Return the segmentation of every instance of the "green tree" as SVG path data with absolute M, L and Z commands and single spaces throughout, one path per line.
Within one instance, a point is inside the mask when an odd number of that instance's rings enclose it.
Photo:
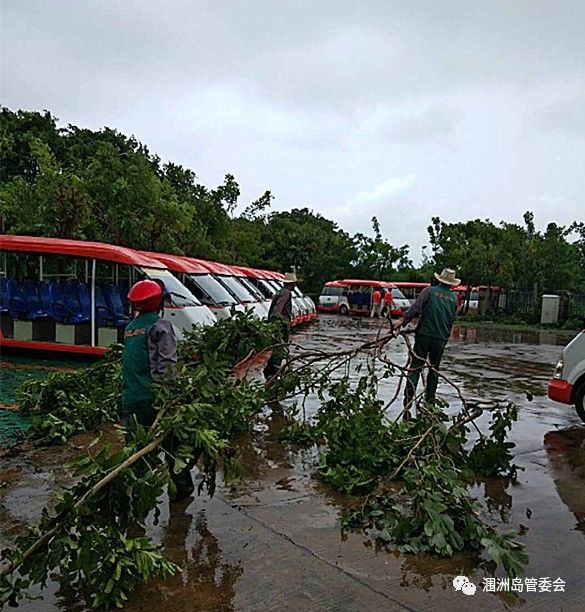
M 354 238 L 356 258 L 353 263 L 354 273 L 357 277 L 381 280 L 391 280 L 395 277 L 397 272 L 413 266 L 408 256 L 409 250 L 408 244 L 397 248 L 393 246 L 382 236 L 378 219 L 374 216 L 372 220 L 372 226 L 374 233 L 374 238 L 358 233 Z

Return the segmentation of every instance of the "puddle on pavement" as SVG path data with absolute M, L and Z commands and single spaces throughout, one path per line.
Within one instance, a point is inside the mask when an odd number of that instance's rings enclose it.
M 200 497 L 170 506 L 165 496 L 157 524 L 150 520 L 147 532 L 164 546 L 165 554 L 184 568 L 181 573 L 165 581 L 152 581 L 135 591 L 126 609 L 150 611 L 168 607 L 174 610 L 299 609 L 370 609 L 381 605 L 390 610 L 397 603 L 416 609 L 458 610 L 462 603 L 450 584 L 454 575 L 468 575 L 479 585 L 485 573 L 479 557 L 465 553 L 446 560 L 423 555 L 401 555 L 389 548 L 381 549 L 361 533 L 341 533 L 337 516 L 347 499 L 330 491 L 313 477 L 317 449 L 297 451 L 278 442 L 278 430 L 288 422 L 284 406 L 272 406 L 260 417 L 252 435 L 241 439 L 238 446 L 245 468 L 244 480 L 219 486 L 215 498 Z M 516 605 L 533 604 L 576 610 L 585 597 L 579 560 L 585 553 L 585 430 L 571 408 L 554 403 L 545 398 L 546 383 L 559 353 L 558 347 L 571 339 L 548 334 L 458 328 L 446 351 L 443 369 L 468 395 L 483 401 L 512 399 L 521 407 L 511 438 L 516 445 L 517 461 L 524 468 L 515 484 L 505 479 L 482 480 L 471 487 L 489 523 L 521 531 L 531 561 L 525 575 L 563 577 L 568 590 L 545 601 L 532 594 L 523 594 Z M 4 542 L 39 510 L 54 484 L 47 475 L 52 470 L 41 457 L 14 458 L 0 473 L 1 526 L 12 526 L 0 539 Z M 328 316 L 293 337 L 303 348 L 346 348 L 376 336 L 378 324 L 365 319 Z M 83 610 L 84 605 L 51 582 L 44 601 L 23 603 L 22 610 Z M 512 604 L 500 597 L 478 591 L 473 603 L 473 609 L 505 609 Z M 407 351 L 396 341 L 387 350 L 392 359 L 404 363 Z M 454 403 L 456 390 L 442 383 L 438 393 Z M 388 399 L 395 391 L 394 381 L 382 381 L 381 394 Z M 311 397 L 306 406 L 308 415 L 314 414 L 317 404 Z M 72 454 L 65 446 L 62 455 Z

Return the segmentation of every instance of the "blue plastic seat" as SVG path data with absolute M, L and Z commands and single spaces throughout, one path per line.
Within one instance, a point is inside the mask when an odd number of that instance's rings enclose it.
M 41 301 L 42 307 L 45 312 L 49 313 L 52 318 L 56 320 L 56 317 L 53 308 L 53 304 L 52 297 L 50 289 L 50 285 L 48 281 L 41 281 L 39 285 L 39 296 Z
M 119 315 L 108 302 L 105 296 L 107 293 L 106 289 L 96 285 L 95 291 L 96 307 L 96 312 L 98 325 L 119 327 L 123 327 L 128 323 L 128 318 L 124 316 L 123 311 Z
M 117 286 L 113 284 L 108 284 L 103 287 L 103 291 L 111 311 L 115 317 L 115 323 L 116 327 L 121 327 L 126 325 L 129 319 L 125 314 L 124 307 L 120 294 L 120 292 Z
M 43 306 L 39 294 L 39 289 L 37 281 L 25 280 L 23 284 L 23 292 L 26 302 L 28 312 L 27 316 L 28 320 L 34 320 L 50 317 L 50 312 L 46 311 Z
M 87 284 L 83 283 L 80 283 L 78 289 L 78 294 L 81 307 L 81 312 L 91 320 L 91 298 L 89 289 Z
M 0 277 L 0 312 L 5 313 L 3 312 L 8 312 L 8 302 L 7 283 L 8 279 L 5 277 Z
M 27 320 L 28 316 L 28 310 L 25 296 L 23 290 L 14 279 L 10 279 L 7 283 L 8 309 L 11 317 L 15 319 Z
M 110 309 L 106 301 L 100 286 L 95 286 L 95 301 L 96 317 L 98 325 L 105 325 L 103 326 L 113 325 L 115 321 L 115 316 Z
M 63 323 L 72 323 L 72 315 L 67 304 L 63 289 L 61 283 L 57 281 L 49 281 L 49 288 L 53 318 L 57 321 Z
M 90 321 L 90 317 L 89 317 L 83 313 L 78 292 L 78 281 L 75 280 L 65 283 L 64 290 L 65 303 L 69 311 L 69 322 L 75 324 L 82 323 L 86 323 Z

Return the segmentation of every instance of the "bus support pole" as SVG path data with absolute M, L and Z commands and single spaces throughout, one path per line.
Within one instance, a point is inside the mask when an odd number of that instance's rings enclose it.
M 96 261 L 94 258 L 92 261 L 91 292 L 91 345 L 93 348 L 96 344 L 96 340 L 95 336 L 96 332 L 96 310 L 95 306 L 96 280 Z

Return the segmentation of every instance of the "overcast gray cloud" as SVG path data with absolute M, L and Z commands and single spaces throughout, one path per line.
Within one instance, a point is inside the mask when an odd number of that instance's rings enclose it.
M 2 103 L 14 108 L 49 109 L 65 122 L 95 128 L 107 125 L 135 135 L 161 156 L 193 167 L 202 182 L 213 185 L 228 171 L 236 175 L 248 200 L 271 187 L 277 209 L 308 205 L 339 222 L 348 231 L 369 231 L 371 215 L 377 215 L 385 234 L 396 244 L 409 243 L 416 259 L 426 239 L 426 227 L 433 214 L 451 220 L 477 217 L 518 221 L 526 208 L 534 210 L 540 223 L 584 218 L 585 174 L 582 169 L 585 148 L 585 3 L 580 0 L 373 1 L 283 0 L 218 1 L 2 0 Z

